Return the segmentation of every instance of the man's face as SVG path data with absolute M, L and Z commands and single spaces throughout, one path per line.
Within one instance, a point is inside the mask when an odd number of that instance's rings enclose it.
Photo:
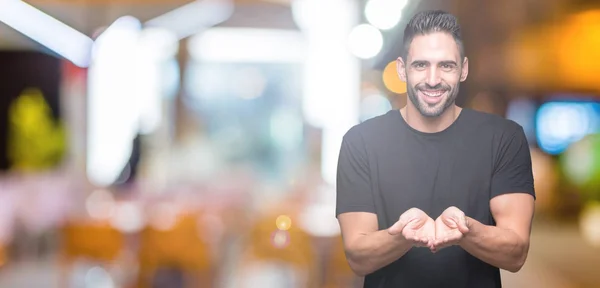
M 459 90 L 459 84 L 466 79 L 468 72 L 468 61 L 466 57 L 462 61 L 458 45 L 450 34 L 442 32 L 435 32 L 428 34 L 415 36 L 410 45 L 406 59 L 398 58 L 398 69 L 399 77 L 407 83 L 407 91 L 410 101 L 424 117 L 439 117 L 446 109 L 454 104 Z

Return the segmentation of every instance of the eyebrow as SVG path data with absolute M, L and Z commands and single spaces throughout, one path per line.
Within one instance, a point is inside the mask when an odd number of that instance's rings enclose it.
M 457 62 L 450 60 L 445 60 L 447 61 L 442 61 L 438 64 L 442 64 L 449 65 L 458 66 Z M 414 60 L 411 64 L 411 65 L 424 64 L 428 64 L 431 62 L 424 60 Z
M 447 61 L 441 61 L 440 64 L 450 65 L 457 66 L 459 65 L 454 61 L 449 60 Z
M 429 64 L 429 61 L 421 60 L 415 60 L 411 62 L 411 65 L 424 64 Z

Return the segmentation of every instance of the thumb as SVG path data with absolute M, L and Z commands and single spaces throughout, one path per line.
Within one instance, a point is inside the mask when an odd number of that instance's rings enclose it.
M 463 216 L 457 224 L 458 224 L 458 228 L 460 232 L 464 234 L 469 232 L 468 218 L 467 220 L 467 218 Z
M 396 235 L 401 233 L 407 224 L 403 219 L 401 219 L 395 223 L 389 228 L 388 229 L 388 233 L 391 235 Z

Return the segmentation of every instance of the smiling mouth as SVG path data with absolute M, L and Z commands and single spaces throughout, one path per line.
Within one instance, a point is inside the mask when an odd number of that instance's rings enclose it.
M 429 97 L 433 97 L 433 98 L 442 96 L 446 91 L 444 90 L 421 90 L 419 91 L 425 95 L 425 96 Z
M 435 105 L 441 102 L 443 98 L 442 96 L 446 94 L 447 90 L 419 90 L 422 100 L 428 104 L 433 105 Z

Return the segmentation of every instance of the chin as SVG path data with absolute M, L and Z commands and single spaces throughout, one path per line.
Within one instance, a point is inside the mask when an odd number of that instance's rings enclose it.
M 432 118 L 439 117 L 451 107 L 455 99 L 452 95 L 452 91 L 447 91 L 442 94 L 439 99 L 436 103 L 429 103 L 432 101 L 426 101 L 425 96 L 422 92 L 415 88 L 414 93 L 409 93 L 408 99 L 419 112 L 423 117 Z
M 426 111 L 420 110 L 421 115 L 427 118 L 433 118 L 441 116 L 443 114 L 443 110 L 442 112 L 438 111 Z
M 437 117 L 443 114 L 447 109 L 448 108 L 444 108 L 445 106 L 445 102 L 443 101 L 439 103 L 432 105 L 422 101 L 419 106 L 418 109 L 420 113 L 421 114 L 426 117 Z

